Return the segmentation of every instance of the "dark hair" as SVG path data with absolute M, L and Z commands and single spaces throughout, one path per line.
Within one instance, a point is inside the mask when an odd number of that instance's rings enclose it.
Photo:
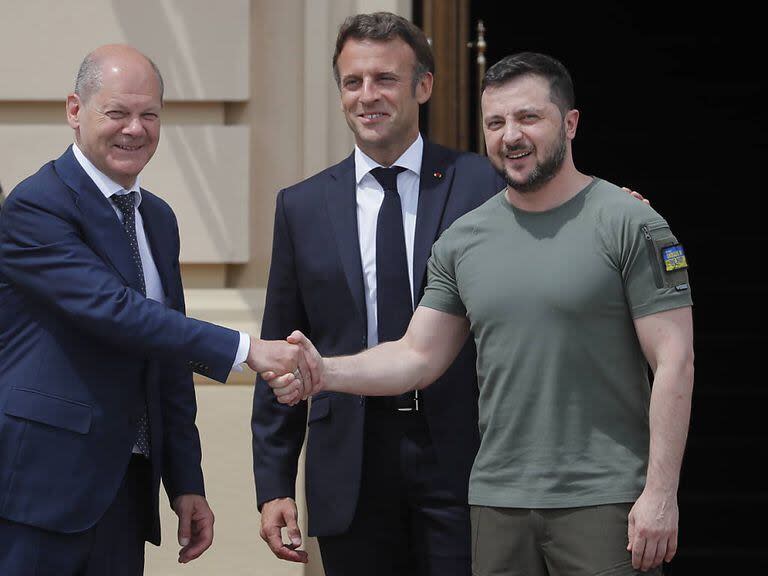
M 487 70 L 482 83 L 482 91 L 489 87 L 502 85 L 519 76 L 530 75 L 540 76 L 548 81 L 550 89 L 550 100 L 557 105 L 563 114 L 569 110 L 575 108 L 575 96 L 572 80 L 568 71 L 562 63 L 547 55 L 531 52 L 522 52 L 505 57 Z
M 414 52 L 416 61 L 413 75 L 413 85 L 414 89 L 422 77 L 427 73 L 434 73 L 434 58 L 428 41 L 423 31 L 406 19 L 398 15 L 387 12 L 377 12 L 370 14 L 358 14 L 347 18 L 340 26 L 332 62 L 334 77 L 338 86 L 340 86 L 340 76 L 337 63 L 340 54 L 349 39 L 379 41 L 383 42 L 400 38 L 411 47 Z

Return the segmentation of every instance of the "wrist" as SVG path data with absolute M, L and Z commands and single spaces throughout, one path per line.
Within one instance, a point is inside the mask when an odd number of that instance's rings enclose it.
M 678 482 L 671 480 L 663 480 L 650 473 L 647 476 L 644 491 L 657 497 L 667 500 L 676 498 L 678 490 Z
M 338 372 L 338 363 L 336 358 L 321 358 L 320 363 L 320 376 L 315 387 L 315 393 L 323 391 L 338 391 L 333 388 L 333 383 Z
M 260 373 L 265 369 L 262 364 L 263 350 L 263 341 L 260 339 L 250 335 L 249 363 L 248 364 L 253 370 Z

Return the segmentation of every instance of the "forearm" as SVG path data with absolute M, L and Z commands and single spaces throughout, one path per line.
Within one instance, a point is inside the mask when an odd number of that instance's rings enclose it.
M 410 346 L 407 338 L 396 341 L 384 343 L 357 355 L 330 358 L 326 359 L 323 388 L 332 391 L 371 396 L 380 396 L 397 395 L 418 388 L 423 388 L 432 382 L 440 374 L 432 376 L 429 372 L 427 357 Z
M 459 352 L 469 333 L 469 324 L 466 318 L 419 306 L 415 312 L 405 336 L 396 342 L 389 342 L 353 356 L 330 358 L 322 358 L 309 340 L 298 330 L 287 339 L 301 348 L 305 365 L 303 369 L 309 385 L 289 374 L 275 378 L 275 374 L 269 374 L 269 383 L 281 404 L 295 404 L 298 400 L 325 390 L 354 394 L 378 396 L 395 395 L 414 389 L 424 388 L 437 379 L 449 366 Z
M 649 462 L 647 471 L 646 488 L 672 495 L 676 494 L 679 482 L 679 476 L 689 425 L 693 383 L 693 360 L 692 353 L 679 360 L 659 365 L 655 374 L 651 398 L 649 418 L 650 432 Z

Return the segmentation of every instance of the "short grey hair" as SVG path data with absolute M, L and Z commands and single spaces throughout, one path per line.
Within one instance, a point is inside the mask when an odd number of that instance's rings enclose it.
M 75 80 L 74 93 L 79 96 L 83 103 L 87 102 L 90 97 L 100 89 L 102 85 L 102 73 L 101 60 L 94 50 L 84 58 L 80 66 Z M 160 99 L 163 103 L 164 87 L 164 82 L 159 69 L 155 63 L 148 57 L 142 54 L 151 66 L 157 77 L 160 87 Z

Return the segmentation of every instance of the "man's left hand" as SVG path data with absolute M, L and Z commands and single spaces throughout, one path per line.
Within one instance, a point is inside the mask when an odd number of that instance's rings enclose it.
M 642 196 L 640 193 L 633 190 L 627 187 L 622 187 L 622 189 L 636 199 L 640 200 L 648 205 L 650 205 L 650 201 Z
M 174 499 L 172 507 L 179 519 L 178 530 L 178 541 L 181 548 L 179 552 L 179 563 L 186 563 L 199 557 L 211 546 L 213 538 L 214 515 L 204 496 L 193 494 L 183 494 Z
M 630 511 L 628 518 L 628 544 L 627 549 L 632 555 L 632 564 L 634 569 L 645 571 L 661 565 L 663 561 L 670 562 L 677 551 L 678 539 L 678 522 L 679 512 L 675 493 L 668 495 L 645 489 Z

